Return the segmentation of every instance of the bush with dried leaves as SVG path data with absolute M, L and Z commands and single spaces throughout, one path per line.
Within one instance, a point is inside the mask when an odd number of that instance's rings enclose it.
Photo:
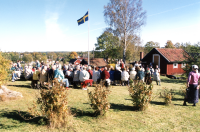
M 0 54 L 0 89 L 2 85 L 5 84 L 6 80 L 8 80 L 8 73 L 10 66 L 10 60 L 5 59 L 1 54 L 1 51 Z
M 110 92 L 110 90 L 108 88 L 104 87 L 101 86 L 103 85 L 97 85 L 94 90 L 93 92 L 88 90 L 88 92 L 89 98 L 91 102 L 91 104 L 90 104 L 93 110 L 94 110 L 94 115 L 96 116 L 100 116 L 98 115 L 102 116 L 105 115 L 108 110 L 110 107 L 110 103 L 108 101 L 108 96 Z
M 149 102 L 151 101 L 152 93 L 153 86 L 151 83 L 148 87 L 146 84 L 147 83 L 138 82 L 137 81 L 135 85 L 133 85 L 133 80 L 130 80 L 129 93 L 132 98 L 133 104 L 136 108 L 142 111 L 147 109 L 148 107 Z
M 34 102 L 32 107 L 29 108 L 29 112 L 33 114 L 33 116 L 40 116 L 44 117 L 48 120 L 47 124 L 52 128 L 66 127 L 68 123 L 69 119 L 68 117 L 71 115 L 70 112 L 68 105 L 68 101 L 67 97 L 68 91 L 65 87 L 61 86 L 59 82 L 56 79 L 54 82 L 54 86 L 51 88 L 45 89 L 41 89 L 40 92 L 40 96 L 42 96 L 37 99 L 37 102 Z
M 170 105 L 172 103 L 172 99 L 174 94 L 173 95 L 173 91 L 171 88 L 170 90 L 165 87 L 164 86 L 163 91 L 164 92 L 160 93 L 160 97 L 164 98 L 164 102 L 166 105 Z

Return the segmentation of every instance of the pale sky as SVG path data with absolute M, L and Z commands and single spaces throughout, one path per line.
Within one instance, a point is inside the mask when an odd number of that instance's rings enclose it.
M 89 50 L 93 50 L 94 45 L 97 41 L 97 37 L 99 37 L 107 26 L 103 15 L 104 7 L 110 0 L 44 0 L 0 0 L 0 47 L 1 51 L 15 51 L 19 52 L 32 51 L 88 51 L 88 21 L 78 27 L 77 20 L 80 18 L 89 10 Z M 168 40 L 170 40 L 175 44 L 176 42 L 183 43 L 188 42 L 195 43 L 200 42 L 200 0 L 143 0 L 143 8 L 147 13 L 146 25 L 141 28 L 140 36 L 144 46 L 149 41 L 159 42 L 162 48 Z

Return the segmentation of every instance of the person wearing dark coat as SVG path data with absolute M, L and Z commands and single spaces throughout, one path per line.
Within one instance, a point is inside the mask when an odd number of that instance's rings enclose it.
M 114 73 L 114 76 L 115 84 L 121 84 L 121 71 L 118 69 L 116 69 Z
M 152 83 L 151 76 L 150 68 L 147 68 L 145 75 L 145 81 L 147 85 L 151 84 Z
M 111 70 L 109 72 L 110 76 L 111 84 L 113 84 L 115 80 L 114 77 L 115 71 L 113 67 L 111 67 Z
M 54 65 L 52 65 L 51 70 L 50 68 L 47 73 L 47 77 L 48 83 L 49 81 L 51 84 L 54 79 L 54 70 L 56 70 L 56 66 Z

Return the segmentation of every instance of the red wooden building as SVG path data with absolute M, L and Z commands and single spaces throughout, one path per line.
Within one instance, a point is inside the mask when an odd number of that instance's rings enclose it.
M 77 65 L 81 63 L 80 62 L 83 60 L 81 59 L 71 59 L 69 62 L 69 63 Z
M 181 49 L 163 48 L 155 48 L 151 50 L 144 58 L 141 56 L 142 57 L 141 62 L 147 65 L 151 64 L 152 62 L 154 69 L 157 64 L 161 70 L 160 73 L 163 74 L 167 75 L 182 74 L 184 73 L 184 70 L 181 68 L 185 67 L 185 63 L 182 61 L 188 60 L 186 59 L 190 56 L 189 55 L 185 50 Z
M 107 62 L 102 58 L 91 58 L 90 61 L 90 65 L 93 66 L 99 67 L 103 67 L 107 65 Z M 83 59 L 80 63 L 80 64 L 85 65 L 85 64 L 88 65 L 88 59 Z

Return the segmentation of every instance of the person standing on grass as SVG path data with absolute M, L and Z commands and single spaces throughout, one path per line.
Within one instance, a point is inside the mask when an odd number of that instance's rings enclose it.
M 142 69 L 141 71 L 141 68 L 137 66 L 136 68 L 137 70 L 136 79 L 140 81 L 138 82 L 144 82 L 144 73 Z
M 157 85 L 161 86 L 160 82 L 161 83 L 160 77 L 160 73 L 159 75 L 158 69 L 156 69 L 153 75 L 153 80 L 156 81 Z
M 88 72 L 90 75 L 89 79 L 92 79 L 93 73 L 92 69 L 91 71 L 91 66 L 88 66 Z
M 154 72 L 154 68 L 150 65 L 150 72 L 152 78 Z
M 159 75 L 160 73 L 160 68 L 158 66 L 157 64 L 155 70 L 158 70 Z
M 111 84 L 114 84 L 115 79 L 114 81 L 114 75 L 115 71 L 112 65 L 110 69 L 111 69 L 109 72 L 110 76 Z
M 121 76 L 122 86 L 125 86 L 129 84 L 128 79 L 129 79 L 129 75 L 125 68 L 122 68 Z
M 187 105 L 186 102 L 191 103 L 193 103 L 193 106 L 196 106 L 196 103 L 198 103 L 199 95 L 199 91 L 200 81 L 199 83 L 200 78 L 200 74 L 198 72 L 198 66 L 196 65 L 192 65 L 192 70 L 189 74 L 187 82 L 187 89 L 186 94 L 183 105 L 185 106 Z
M 110 78 L 109 80 L 110 76 L 110 75 L 108 71 L 107 72 L 107 67 L 104 67 L 104 70 L 102 71 L 101 78 L 105 83 L 105 85 L 107 88 L 110 84 Z
M 115 85 L 120 84 L 121 86 L 121 72 L 120 67 L 116 69 L 115 70 L 114 75 Z
M 136 82 L 136 76 L 137 72 L 135 71 L 135 67 L 133 67 L 130 72 L 130 79 L 134 81 L 134 85 Z
M 94 83 L 94 84 L 98 84 L 100 82 L 101 76 L 100 72 L 98 70 L 99 68 L 98 67 L 94 67 L 94 69 L 92 79 Z

